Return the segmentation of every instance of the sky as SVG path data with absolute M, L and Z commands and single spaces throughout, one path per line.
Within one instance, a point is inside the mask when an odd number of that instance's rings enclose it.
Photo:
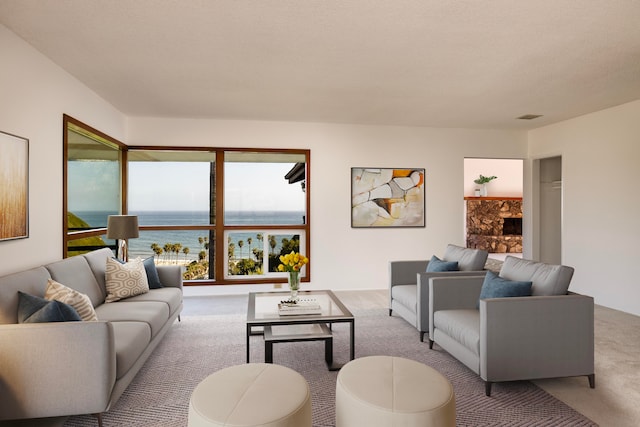
M 129 167 L 129 211 L 179 210 L 207 211 L 209 207 L 209 163 L 149 162 L 130 162 Z M 290 163 L 253 163 L 249 166 L 244 163 L 226 163 L 225 168 L 225 209 L 230 210 L 267 210 L 304 211 L 305 194 L 301 190 L 300 183 L 290 184 L 284 179 L 285 174 L 294 166 Z M 69 169 L 69 210 L 117 210 L 118 202 L 118 188 L 106 189 L 101 182 L 113 182 L 112 176 L 117 173 L 117 166 L 110 162 L 73 162 Z

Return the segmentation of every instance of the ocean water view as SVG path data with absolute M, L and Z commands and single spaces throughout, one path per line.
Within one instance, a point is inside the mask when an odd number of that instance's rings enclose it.
M 154 243 L 162 247 L 166 244 L 180 243 L 182 248 L 177 260 L 184 261 L 197 260 L 199 252 L 205 248 L 200 242 L 200 238 L 209 238 L 207 230 L 170 230 L 166 231 L 140 231 L 140 237 L 129 240 L 129 256 L 146 258 L 154 254 L 152 247 Z M 304 225 L 304 212 L 286 211 L 229 211 L 225 215 L 227 225 L 247 225 L 254 224 L 258 226 L 262 224 L 275 225 Z M 131 211 L 129 214 L 138 216 L 139 225 L 209 225 L 209 211 Z M 264 237 L 263 243 L 259 241 L 256 232 L 243 232 L 229 233 L 230 242 L 235 246 L 234 256 L 238 259 L 252 257 L 252 249 L 262 245 L 267 252 L 272 251 L 278 253 L 282 248 L 281 242 L 282 238 L 292 239 L 293 235 L 284 233 L 276 233 L 275 248 L 269 245 L 267 233 L 263 231 Z M 114 215 L 118 212 L 94 211 L 74 211 L 73 213 L 82 219 L 92 227 L 107 227 L 107 215 Z M 185 247 L 189 248 L 188 255 L 181 252 Z M 242 249 L 238 242 L 243 241 Z M 161 259 L 167 256 L 163 254 Z M 250 245 L 248 239 L 252 240 Z

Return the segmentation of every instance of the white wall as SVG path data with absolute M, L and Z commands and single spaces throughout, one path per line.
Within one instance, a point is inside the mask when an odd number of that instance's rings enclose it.
M 523 160 L 519 159 L 495 159 L 485 158 L 464 159 L 464 196 L 474 196 L 475 189 L 481 187 L 473 182 L 482 174 L 485 176 L 495 176 L 498 177 L 487 184 L 488 196 L 493 197 L 522 197 L 523 193 Z
M 0 130 L 29 139 L 29 238 L 0 242 L 0 275 L 56 260 L 62 258 L 62 178 L 63 146 L 62 140 L 63 114 L 68 114 L 118 139 L 124 137 L 125 117 L 102 99 L 6 28 L 0 24 L 0 51 L 2 55 L 2 64 L 0 68 Z
M 303 285 L 312 288 L 353 289 L 387 288 L 388 261 L 402 259 L 425 259 L 434 254 L 442 255 L 447 242 L 464 245 L 463 183 L 464 157 L 524 157 L 526 150 L 526 133 L 518 131 L 500 131 L 378 126 L 370 126 L 218 120 L 191 120 L 152 118 L 128 118 L 127 142 L 132 145 L 164 145 L 270 148 L 307 148 L 311 150 L 311 206 L 312 242 L 311 253 L 312 283 Z M 350 173 L 352 167 L 414 167 L 426 169 L 426 227 L 403 229 L 351 229 L 350 224 Z
M 540 158 L 562 155 L 563 199 L 562 262 L 576 269 L 570 290 L 594 296 L 597 304 L 640 315 L 640 280 L 637 265 L 638 242 L 640 234 L 638 186 L 640 182 L 640 100 L 542 128 L 530 131 L 529 136 L 530 157 Z M 525 191 L 525 196 L 532 193 L 530 185 Z

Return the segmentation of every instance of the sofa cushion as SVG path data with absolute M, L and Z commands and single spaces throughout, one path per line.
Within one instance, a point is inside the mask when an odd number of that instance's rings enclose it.
M 452 339 L 466 347 L 476 355 L 479 355 L 480 331 L 480 317 L 479 310 L 469 309 L 464 310 L 440 310 L 435 312 L 433 320 L 435 328 L 441 331 Z
M 111 323 L 114 333 L 114 339 L 116 355 L 116 378 L 120 379 L 127 373 L 145 350 L 151 341 L 151 329 L 147 323 L 141 322 L 116 321 Z
M 483 270 L 488 256 L 488 252 L 484 250 L 460 247 L 455 245 L 449 244 L 446 249 L 443 258 L 444 261 L 457 261 L 459 270 L 462 271 L 479 271 Z
M 94 307 L 104 302 L 104 295 L 99 285 L 93 272 L 84 256 L 76 256 L 68 258 L 44 266 L 49 270 L 52 279 L 59 283 L 61 283 L 68 287 L 88 296 L 91 302 Z
M 67 304 L 55 300 L 51 301 L 43 298 L 27 294 L 19 291 L 18 319 L 18 323 L 62 322 L 67 321 L 81 321 L 82 319 L 74 308 Z
M 573 268 L 568 266 L 547 264 L 519 258 L 507 256 L 501 268 L 499 276 L 508 280 L 523 281 L 532 281 L 532 289 L 531 294 L 535 296 L 540 296 L 563 295 L 567 294 L 569 286 L 574 270 Z
M 161 283 L 155 263 L 154 257 L 153 256 L 146 258 L 143 262 L 147 277 L 149 289 L 158 289 L 163 287 L 162 283 Z
M 82 293 L 68 287 L 54 280 L 50 279 L 47 283 L 44 297 L 49 300 L 56 300 L 71 305 L 77 312 L 84 321 L 97 321 L 96 313 L 88 296 Z
M 113 251 L 109 248 L 104 248 L 98 250 L 92 251 L 82 255 L 86 260 L 90 267 L 95 277 L 102 295 L 101 304 L 105 299 L 107 294 L 106 289 L 105 276 L 106 278 L 106 259 L 114 256 Z M 93 303 L 95 307 L 97 304 Z
M 165 287 L 158 289 L 152 289 L 147 293 L 132 297 L 126 300 L 128 302 L 151 301 L 166 303 L 169 309 L 170 315 L 181 308 L 182 302 L 182 293 L 179 288 L 169 287 Z
M 481 288 L 480 299 L 494 298 L 511 297 L 531 296 L 532 281 L 518 281 L 508 280 L 500 277 L 492 271 L 487 271 Z
M 435 255 L 431 257 L 426 269 L 426 272 L 438 272 L 455 271 L 459 271 L 458 262 L 456 261 L 444 261 L 440 259 Z
M 417 313 L 417 285 L 398 285 L 391 287 L 391 295 L 392 299 L 398 301 L 402 305 L 410 309 L 413 313 Z
M 97 315 L 100 320 L 113 322 L 118 321 L 135 321 L 147 323 L 150 326 L 152 337 L 155 337 L 165 324 L 169 318 L 169 308 L 167 304 L 163 302 L 149 301 L 132 301 L 128 299 L 108 304 L 104 304 L 96 308 Z
M 113 258 L 106 258 L 106 284 L 107 296 L 104 302 L 108 303 L 116 301 L 145 293 L 149 291 L 149 286 L 144 266 L 142 260 L 138 258 L 124 264 Z
M 50 277 L 48 270 L 43 267 L 37 267 L 32 269 L 0 277 L 0 324 L 14 324 L 18 322 L 18 306 L 19 302 L 18 291 L 22 291 L 32 295 L 43 296 L 47 281 Z

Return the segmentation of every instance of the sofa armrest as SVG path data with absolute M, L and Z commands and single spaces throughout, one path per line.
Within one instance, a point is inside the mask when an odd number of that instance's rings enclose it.
M 447 277 L 434 277 L 429 279 L 429 320 L 429 331 L 430 337 L 433 337 L 433 316 L 436 311 L 454 309 L 475 309 L 477 305 L 484 280 L 484 274 L 475 276 L 469 275 L 459 275 Z
M 15 419 L 49 417 L 102 412 L 108 409 L 111 394 L 116 378 L 116 357 L 112 324 L 105 322 L 53 322 L 33 324 L 0 324 L 0 410 L 0 419 Z
M 480 300 L 480 375 L 486 381 L 505 381 L 525 378 L 529 379 L 587 375 L 594 374 L 594 305 L 593 298 L 577 294 L 572 295 L 504 298 Z
M 425 272 L 429 261 L 427 260 L 406 260 L 402 261 L 389 261 L 389 286 L 399 285 L 416 284 L 416 273 Z
M 174 287 L 178 288 L 182 290 L 183 286 L 183 267 L 178 265 L 159 265 L 155 268 L 157 268 L 159 278 L 161 283 L 166 287 Z
M 391 307 L 391 300 L 392 302 L 391 291 L 392 287 L 396 285 L 411 285 L 416 284 L 416 274 L 425 271 L 429 261 L 427 260 L 403 260 L 399 261 L 389 261 L 389 290 L 388 294 L 389 302 L 389 307 Z
M 418 330 L 423 331 L 428 331 L 430 323 L 429 310 L 431 300 L 430 295 L 429 284 L 432 279 L 447 278 L 472 277 L 477 277 L 482 276 L 484 279 L 485 271 L 448 271 L 446 272 L 421 272 L 417 274 L 417 298 L 416 317 Z

